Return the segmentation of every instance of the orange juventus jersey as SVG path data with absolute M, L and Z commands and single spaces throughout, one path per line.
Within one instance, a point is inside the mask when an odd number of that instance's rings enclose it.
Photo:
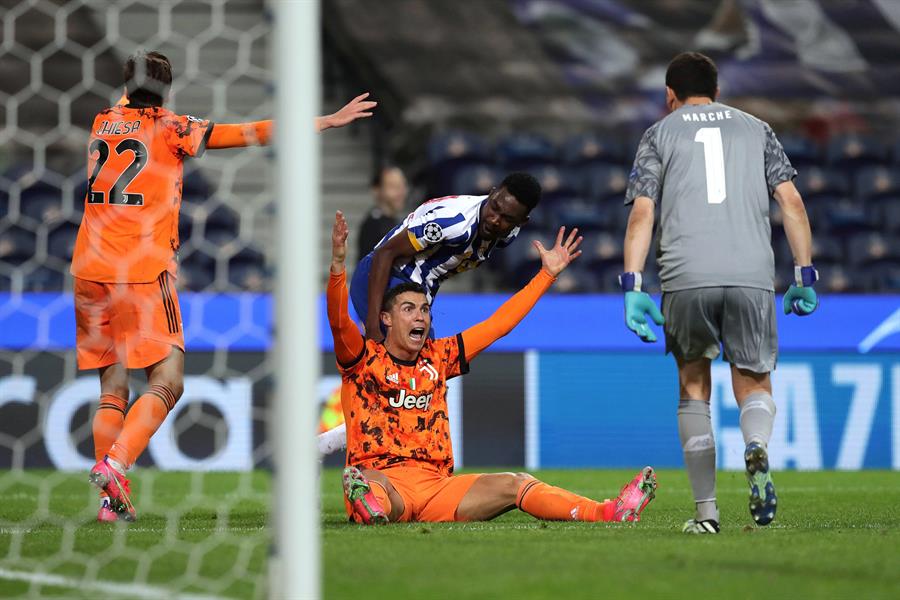
M 88 182 L 84 214 L 75 244 L 71 272 L 75 277 L 103 283 L 151 283 L 165 270 L 176 276 L 175 253 L 179 247 L 178 222 L 182 191 L 183 161 L 185 157 L 202 155 L 213 128 L 211 121 L 175 114 L 162 107 L 133 108 L 117 105 L 98 114 L 94 121 L 89 141 Z
M 360 356 L 348 365 L 339 365 L 342 376 L 342 405 L 347 425 L 347 465 L 376 469 L 406 463 L 412 465 L 428 463 L 449 476 L 453 470 L 453 458 L 446 400 L 447 380 L 466 373 L 468 369 L 462 335 L 426 341 L 416 361 L 402 361 L 391 356 L 382 343 L 367 340 Z

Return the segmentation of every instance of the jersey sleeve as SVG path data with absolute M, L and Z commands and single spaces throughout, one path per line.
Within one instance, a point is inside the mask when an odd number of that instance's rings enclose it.
M 438 244 L 449 245 L 459 245 L 468 242 L 471 224 L 467 220 L 464 214 L 448 207 L 440 205 L 433 207 L 425 205 L 412 214 L 407 224 L 407 234 L 414 248 L 419 251 Z
M 470 361 L 483 350 L 508 333 L 527 315 L 541 297 L 551 286 L 556 279 L 542 268 L 538 273 L 526 286 L 505 302 L 487 319 L 467 329 L 459 335 L 459 345 L 463 352 L 466 361 Z
M 469 363 L 466 357 L 466 353 L 462 334 L 458 334 L 452 337 L 442 338 L 443 346 L 443 354 L 442 358 L 447 366 L 446 378 L 449 379 L 469 373 Z
M 330 273 L 326 296 L 326 307 L 329 323 L 332 333 L 336 358 L 339 369 L 342 374 L 351 373 L 361 368 L 367 347 L 361 333 L 349 315 L 348 300 L 349 295 L 346 284 L 346 270 L 338 274 Z
M 646 130 L 639 144 L 632 170 L 631 170 L 626 191 L 625 204 L 630 204 L 638 197 L 647 197 L 658 203 L 662 187 L 662 161 L 657 146 L 656 136 L 659 124 L 657 123 Z
M 168 145 L 174 154 L 179 157 L 192 156 L 201 156 L 205 150 L 208 141 L 214 127 L 214 123 L 188 115 L 173 115 L 165 121 L 165 133 Z
M 783 182 L 792 180 L 797 176 L 797 171 L 792 165 L 775 133 L 767 123 L 763 123 L 765 135 L 765 143 L 764 156 L 765 174 L 770 194 L 773 193 L 776 187 Z

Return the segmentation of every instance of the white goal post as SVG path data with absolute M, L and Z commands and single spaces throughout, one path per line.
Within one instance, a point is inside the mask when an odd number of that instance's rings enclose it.
M 320 37 L 319 0 L 275 0 L 273 58 L 276 101 L 276 185 L 277 229 L 275 403 L 272 426 L 275 437 L 275 458 L 273 518 L 275 549 L 273 558 L 271 598 L 318 598 L 320 594 L 319 496 L 315 439 L 318 406 L 316 384 L 320 375 L 317 302 L 320 267 L 319 246 L 319 143 L 313 125 L 320 106 Z

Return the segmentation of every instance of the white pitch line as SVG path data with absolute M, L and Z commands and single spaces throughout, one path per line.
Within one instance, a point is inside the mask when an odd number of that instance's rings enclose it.
M 178 593 L 166 588 L 134 583 L 117 583 L 106 581 L 92 581 L 39 572 L 17 571 L 0 568 L 0 579 L 19 581 L 42 585 L 63 587 L 77 589 L 81 591 L 93 591 L 110 594 L 114 596 L 151 600 L 177 599 L 182 600 L 222 600 L 221 596 L 216 596 Z

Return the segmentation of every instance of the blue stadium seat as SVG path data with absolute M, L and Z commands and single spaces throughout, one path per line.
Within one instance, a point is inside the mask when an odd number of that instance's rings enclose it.
M 596 133 L 587 133 L 573 136 L 564 141 L 562 147 L 562 158 L 565 163 L 574 166 L 605 163 L 614 164 L 622 164 L 626 162 L 622 145 L 612 136 L 602 136 Z
M 850 233 L 869 230 L 873 228 L 875 215 L 861 203 L 853 201 L 848 198 L 820 198 L 807 204 L 807 209 L 810 214 L 810 218 L 818 230 L 823 228 L 833 233 Z
M 583 232 L 584 239 L 582 243 L 583 255 L 579 260 L 584 261 L 595 271 L 601 271 L 613 266 L 621 271 L 623 264 L 623 239 L 620 235 L 588 230 Z
M 566 226 L 567 228 L 576 227 L 583 229 L 609 229 L 614 228 L 615 215 L 613 211 L 608 210 L 608 203 L 581 197 L 574 196 L 566 198 L 560 198 L 547 203 L 547 207 L 554 217 L 553 227 Z
M 270 279 L 265 264 L 265 259 L 262 253 L 249 247 L 231 257 L 228 262 L 228 279 L 231 284 L 244 291 L 262 292 L 270 289 Z
M 552 289 L 558 293 L 595 293 L 600 291 L 600 282 L 595 272 L 587 265 L 576 262 L 571 265 L 557 277 L 557 280 Z
M 896 293 L 900 288 L 900 269 L 895 262 L 885 262 L 860 267 L 854 270 L 854 283 L 853 288 L 872 293 L 885 293 L 892 292 Z
M 823 261 L 816 260 L 816 266 L 821 278 L 821 282 L 816 285 L 817 289 L 823 290 L 834 293 L 841 293 L 856 289 L 860 289 L 864 287 L 864 283 L 857 273 L 854 273 L 854 277 L 851 281 L 851 276 L 847 269 L 840 263 Z M 784 290 L 793 280 L 787 275 L 783 284 L 775 288 L 778 290 Z
M 582 194 L 590 198 L 601 199 L 617 199 L 623 203 L 628 181 L 628 172 L 624 167 L 609 165 L 588 165 L 579 169 L 576 174 L 576 179 L 580 187 Z
M 822 262 L 839 262 L 845 259 L 844 248 L 840 238 L 823 233 L 815 232 L 813 236 L 812 253 L 814 262 L 818 264 Z M 773 236 L 773 248 L 775 253 L 777 269 L 791 273 L 794 264 L 792 251 L 786 237 L 782 235 L 777 237 Z
M 779 136 L 784 150 L 791 162 L 793 166 L 798 167 L 812 165 L 821 165 L 823 152 L 820 146 L 810 139 L 806 137 L 794 135 Z
M 539 240 L 545 247 L 555 239 L 556 231 L 552 229 L 546 230 L 530 226 L 525 226 L 512 244 L 506 248 L 495 252 L 499 253 L 502 258 L 508 285 L 514 289 L 518 286 L 520 276 L 529 272 L 533 275 L 537 270 L 540 264 L 538 251 L 533 248 L 532 241 Z M 524 281 L 526 282 L 531 278 L 529 277 Z
M 796 186 L 805 200 L 823 197 L 844 197 L 850 195 L 850 182 L 848 177 L 842 173 L 818 167 L 811 167 L 800 170 L 795 182 Z
M 434 197 L 454 194 L 469 193 L 454 189 L 455 177 L 460 170 L 471 165 L 493 163 L 492 152 L 487 142 L 478 135 L 462 131 L 450 131 L 435 135 L 429 142 L 428 151 L 428 193 Z
M 33 257 L 36 251 L 36 239 L 34 233 L 14 225 L 0 232 L 0 261 L 15 265 L 19 265 Z
M 521 170 L 526 170 L 535 165 L 550 163 L 555 161 L 557 157 L 557 152 L 553 143 L 546 137 L 538 133 L 513 133 L 497 143 L 496 152 L 498 160 L 508 171 Z
M 862 233 L 852 236 L 847 243 L 847 255 L 849 262 L 855 265 L 873 265 L 895 260 L 900 258 L 900 254 L 897 243 L 889 237 L 876 232 L 874 233 Z
M 551 229 L 555 227 L 557 222 L 554 202 L 549 202 L 545 199 L 544 199 L 529 213 L 529 223 L 525 226 L 529 228 L 533 227 L 541 229 Z
M 433 136 L 429 142 L 427 152 L 430 165 L 433 169 L 445 163 L 465 161 L 472 162 L 490 162 L 492 158 L 490 146 L 483 138 L 470 132 L 460 131 L 446 131 Z
M 75 223 L 69 221 L 65 221 L 56 226 L 51 229 L 48 235 L 48 244 L 47 248 L 48 254 L 67 262 L 71 261 L 79 226 Z
M 492 187 L 499 185 L 503 177 L 500 171 L 492 165 L 486 164 L 480 164 L 476 165 L 469 165 L 461 167 L 455 171 L 452 177 L 451 195 L 485 195 L 489 193 Z
M 873 200 L 886 197 L 900 197 L 900 168 L 878 166 L 861 168 L 856 171 L 855 178 L 856 197 L 861 201 Z
M 577 187 L 570 171 L 553 164 L 547 164 L 543 165 L 535 165 L 528 170 L 540 183 L 542 190 L 542 199 L 551 200 L 553 199 L 571 196 L 577 193 Z
M 39 266 L 33 270 L 24 274 L 23 281 L 23 291 L 30 292 L 41 292 L 58 291 L 64 288 L 64 275 L 60 271 L 44 266 Z
M 872 136 L 854 135 L 836 136 L 829 142 L 826 152 L 827 162 L 833 165 L 843 167 L 876 163 L 880 164 L 888 162 L 888 146 Z
M 844 259 L 844 249 L 840 239 L 823 234 L 814 234 L 812 246 L 814 261 L 833 262 L 839 262 Z M 788 254 L 790 257 L 790 248 L 788 247 Z
M 878 206 L 880 214 L 880 221 L 885 230 L 889 232 L 896 232 L 900 231 L 900 197 L 895 198 L 884 199 L 879 202 Z

